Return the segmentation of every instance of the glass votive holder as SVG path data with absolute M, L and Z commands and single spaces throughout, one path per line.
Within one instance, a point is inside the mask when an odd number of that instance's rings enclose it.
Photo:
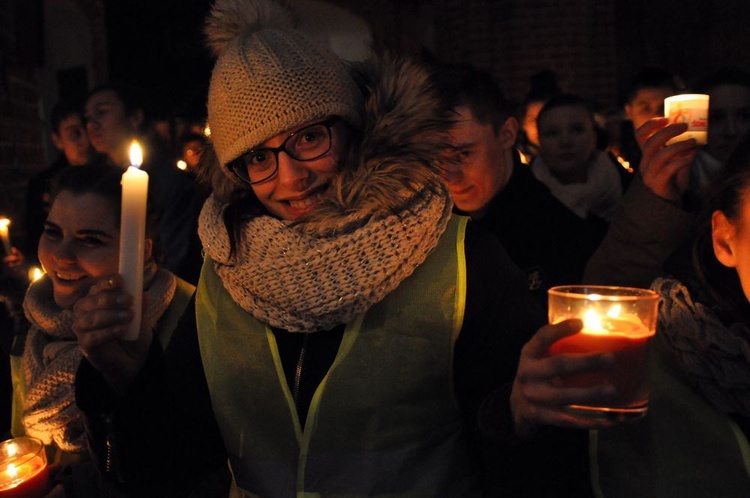
M 42 498 L 48 494 L 51 488 L 44 445 L 41 440 L 30 437 L 18 437 L 0 443 L 0 498 Z
M 550 323 L 556 323 L 571 318 L 581 319 L 584 324 L 580 332 L 556 341 L 549 349 L 549 355 L 599 353 L 610 352 L 614 357 L 614 366 L 605 370 L 574 374 L 560 379 L 557 384 L 563 387 L 591 387 L 607 383 L 615 387 L 616 397 L 610 404 L 593 406 L 575 405 L 568 406 L 567 410 L 579 416 L 625 421 L 641 418 L 647 411 L 650 390 L 648 368 L 648 345 L 656 330 L 659 296 L 651 290 L 626 287 L 576 285 L 553 287 L 548 292 L 548 310 Z

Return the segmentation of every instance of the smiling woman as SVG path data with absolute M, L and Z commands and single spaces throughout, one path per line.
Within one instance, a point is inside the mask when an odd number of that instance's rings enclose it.
M 23 356 L 12 358 L 14 385 L 13 434 L 17 436 L 27 434 L 43 440 L 56 462 L 71 463 L 85 460 L 87 447 L 82 419 L 74 402 L 73 381 L 81 356 L 72 327 L 72 307 L 95 285 L 108 285 L 118 270 L 120 229 L 121 169 L 102 165 L 71 167 L 60 174 L 53 189 L 53 201 L 39 244 L 38 255 L 47 275 L 31 284 L 24 301 L 24 311 L 32 324 L 23 346 Z M 157 265 L 152 216 L 145 246 L 144 290 L 149 296 L 144 314 L 148 326 L 157 329 L 157 336 L 166 346 L 176 323 L 176 319 L 187 305 L 193 287 Z
M 110 200 L 98 194 L 87 194 L 77 195 L 68 191 L 64 191 L 59 194 L 48 216 L 39 245 L 39 258 L 52 283 L 54 301 L 61 309 L 69 309 L 81 297 L 86 294 L 89 288 L 97 278 L 117 272 L 118 262 L 119 236 L 118 220 Z

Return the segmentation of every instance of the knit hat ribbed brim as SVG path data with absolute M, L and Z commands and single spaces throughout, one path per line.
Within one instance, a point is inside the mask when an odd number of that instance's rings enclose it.
M 277 13 L 258 6 L 272 4 L 267 0 L 218 0 L 207 23 L 207 34 L 215 36 L 217 20 L 227 16 L 227 11 L 245 17 L 246 21 L 234 19 L 231 29 L 240 31 L 233 38 L 223 31 L 220 35 L 229 42 L 219 45 L 218 58 L 212 73 L 208 99 L 208 116 L 214 148 L 222 168 L 229 177 L 236 181 L 226 164 L 272 137 L 303 123 L 333 115 L 339 116 L 352 125 L 359 126 L 362 96 L 347 66 L 342 59 L 291 27 L 279 26 Z M 261 12 L 270 12 L 266 23 Z M 281 8 L 274 4 L 273 9 Z

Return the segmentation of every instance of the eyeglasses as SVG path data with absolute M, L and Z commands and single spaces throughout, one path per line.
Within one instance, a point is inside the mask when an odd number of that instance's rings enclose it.
M 334 117 L 327 120 L 312 124 L 290 134 L 279 147 L 273 148 L 268 147 L 250 150 L 228 164 L 229 169 L 242 181 L 250 185 L 261 183 L 273 177 L 278 172 L 278 154 L 283 151 L 290 157 L 298 161 L 311 161 L 319 158 L 327 153 L 331 149 L 332 141 L 331 127 L 338 121 L 339 117 Z

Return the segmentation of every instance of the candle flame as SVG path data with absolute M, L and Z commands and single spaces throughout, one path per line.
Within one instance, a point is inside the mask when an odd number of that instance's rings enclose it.
M 142 150 L 139 144 L 136 140 L 133 140 L 130 146 L 129 152 L 130 162 L 132 166 L 138 168 L 142 165 L 143 159 L 143 155 Z
M 7 474 L 12 478 L 16 478 L 18 474 L 18 469 L 15 464 L 10 463 L 6 469 Z
M 607 311 L 607 315 L 611 318 L 616 318 L 620 316 L 622 310 L 622 306 L 619 304 L 615 304 Z
M 204 128 L 203 132 L 204 136 L 209 137 L 211 136 L 211 133 L 210 124 L 207 122 Z
M 583 316 L 584 327 L 588 333 L 595 334 L 607 334 L 603 327 L 603 324 L 601 318 L 597 312 L 592 309 L 588 309 Z
M 8 456 L 11 457 L 15 456 L 18 452 L 19 449 L 17 444 L 12 442 L 7 443 L 6 451 Z
M 10 224 L 10 220 L 7 218 L 0 218 L 0 229 L 5 228 L 7 228 Z
M 183 160 L 178 160 L 176 164 L 178 169 L 183 170 L 183 171 L 187 169 L 187 163 Z

